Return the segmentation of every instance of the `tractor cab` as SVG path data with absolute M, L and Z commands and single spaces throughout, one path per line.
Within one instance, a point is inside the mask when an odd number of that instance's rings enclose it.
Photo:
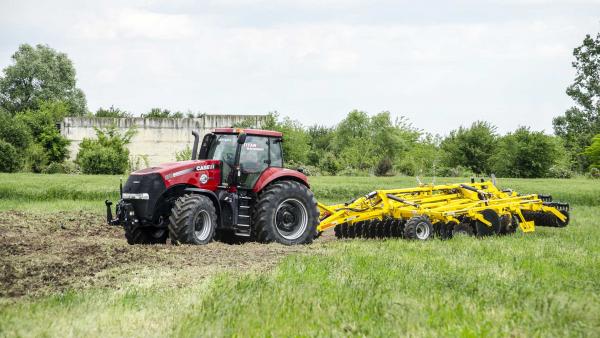
M 283 168 L 282 134 L 274 131 L 236 129 L 232 128 L 218 128 L 213 133 L 205 134 L 198 156 L 198 160 L 219 160 L 221 164 L 221 186 L 245 189 L 253 189 L 263 172 L 269 168 Z

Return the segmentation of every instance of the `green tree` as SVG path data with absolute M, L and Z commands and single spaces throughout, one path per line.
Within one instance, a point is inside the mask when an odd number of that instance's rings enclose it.
M 482 174 L 489 173 L 491 168 L 490 159 L 495 150 L 497 138 L 496 127 L 487 122 L 481 121 L 476 121 L 468 128 L 461 127 L 457 130 L 451 131 L 450 135 L 442 141 L 441 146 L 445 153 L 444 164 L 449 167 L 466 166 L 474 172 L 478 174 Z
M 335 137 L 333 141 L 334 151 L 345 167 L 364 170 L 373 167 L 376 162 L 376 159 L 373 153 L 373 145 L 371 136 L 370 119 L 366 112 L 353 110 L 336 127 Z
M 22 151 L 26 149 L 32 141 L 31 132 L 28 127 L 23 121 L 15 119 L 9 114 L 5 112 L 0 111 L 0 139 L 13 145 L 17 150 Z
M 430 134 L 421 134 L 419 139 L 412 143 L 407 151 L 403 153 L 397 163 L 397 170 L 405 175 L 414 176 L 440 176 L 446 173 L 442 172 L 441 164 L 443 154 L 440 148 L 441 138 Z
M 309 127 L 306 131 L 308 135 L 309 150 L 307 157 L 307 162 L 309 165 L 318 166 L 324 156 L 330 149 L 334 136 L 334 129 L 327 127 L 318 125 L 314 125 Z M 334 170 L 333 175 L 335 172 L 336 165 L 327 167 Z
M 37 110 L 29 110 L 16 114 L 14 119 L 16 123 L 22 123 L 29 128 L 33 141 L 26 152 L 27 164 L 26 168 L 35 172 L 40 172 L 51 162 L 63 162 L 69 155 L 68 148 L 70 141 L 61 135 L 56 126 L 68 113 L 68 105 L 63 102 L 57 101 L 52 102 L 41 102 Z
M 128 118 L 133 116 L 129 113 L 113 106 L 112 105 L 107 109 L 100 107 L 93 116 L 97 117 L 120 118 Z
M 520 127 L 515 131 L 500 138 L 497 150 L 493 157 L 493 170 L 496 175 L 504 177 L 516 177 L 529 178 L 546 177 L 550 169 L 556 161 L 559 155 L 556 149 L 555 143 L 551 136 L 546 135 L 542 132 L 530 131 L 529 127 Z
M 566 92 L 576 104 L 566 111 L 564 115 L 554 118 L 553 123 L 555 134 L 564 139 L 566 148 L 571 152 L 578 171 L 584 171 L 588 164 L 587 159 L 583 154 L 583 150 L 589 145 L 593 135 L 600 133 L 600 32 L 594 38 L 587 34 L 582 45 L 574 49 L 573 53 L 575 60 L 572 64 L 576 71 L 574 82 L 567 88 Z
M 130 129 L 124 133 L 119 132 L 115 125 L 105 129 L 100 129 L 96 128 L 97 139 L 92 139 L 86 138 L 80 143 L 76 161 L 81 167 L 84 174 L 123 174 L 129 168 L 129 151 L 126 146 L 131 142 L 131 138 L 135 135 L 136 129 Z
M 48 101 L 62 101 L 67 105 L 68 115 L 79 116 L 86 114 L 86 100 L 83 91 L 76 87 L 76 72 L 71 61 L 65 53 L 58 52 L 46 45 L 38 45 L 34 47 L 24 43 L 12 56 L 13 63 L 3 70 L 4 76 L 0 77 L 0 105 L 12 114 L 25 111 L 38 109 L 41 102 Z
M 585 150 L 584 155 L 588 157 L 590 164 L 591 162 L 591 167 L 594 168 L 600 169 L 600 134 L 598 134 L 593 137 L 590 147 L 589 145 Z
M 147 118 L 157 119 L 164 118 L 183 118 L 184 114 L 181 111 L 173 112 L 167 109 L 153 108 L 147 113 L 142 115 L 142 117 Z M 190 116 L 188 112 L 188 114 L 188 119 Z M 192 116 L 193 118 L 193 113 Z
M 5 141 L 0 139 L 0 172 L 15 172 L 19 170 L 21 166 L 21 157 L 18 152 L 13 145 Z

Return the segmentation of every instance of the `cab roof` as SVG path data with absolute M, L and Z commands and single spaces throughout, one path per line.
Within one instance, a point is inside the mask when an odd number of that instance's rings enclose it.
M 233 128 L 216 128 L 212 131 L 217 134 L 236 134 L 245 133 L 249 135 L 265 136 L 276 137 L 283 137 L 281 132 L 266 130 L 255 129 Z

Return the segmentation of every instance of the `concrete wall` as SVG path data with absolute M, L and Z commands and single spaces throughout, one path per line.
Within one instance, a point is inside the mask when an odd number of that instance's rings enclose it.
M 131 155 L 147 155 L 151 166 L 152 165 L 175 160 L 175 152 L 185 149 L 186 145 L 192 146 L 193 142 L 192 130 L 198 130 L 202 136 L 213 128 L 224 127 L 229 127 L 250 118 L 256 120 L 256 126 L 259 127 L 267 115 L 206 115 L 199 118 L 167 119 L 123 118 L 105 118 L 71 117 L 65 118 L 61 126 L 61 134 L 71 141 L 70 150 L 70 155 L 73 160 L 79 149 L 79 143 L 85 138 L 96 138 L 95 128 L 104 128 L 115 124 L 123 133 L 135 125 L 137 132 L 129 146 Z

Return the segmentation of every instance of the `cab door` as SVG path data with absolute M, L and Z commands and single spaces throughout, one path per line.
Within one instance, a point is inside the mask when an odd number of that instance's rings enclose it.
M 271 166 L 280 167 L 283 165 L 281 149 L 281 143 L 280 139 L 264 136 L 248 135 L 245 142 L 242 146 L 240 153 L 240 177 L 239 184 L 241 188 L 248 189 L 252 189 L 264 170 Z

